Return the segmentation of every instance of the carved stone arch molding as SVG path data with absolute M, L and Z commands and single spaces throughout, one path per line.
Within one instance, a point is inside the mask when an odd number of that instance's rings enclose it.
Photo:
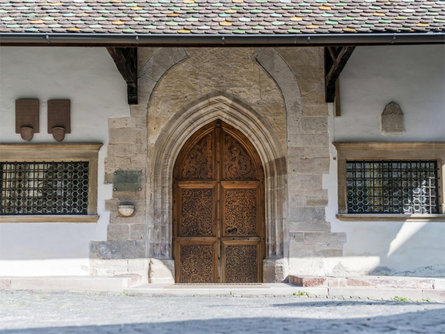
M 264 281 L 272 281 L 281 280 L 286 277 L 276 277 L 275 261 L 284 257 L 284 229 L 287 213 L 286 161 L 284 153 L 277 137 L 270 131 L 271 127 L 268 122 L 254 111 L 238 102 L 225 96 L 217 96 L 206 98 L 185 111 L 178 112 L 166 125 L 155 144 L 150 178 L 151 190 L 151 200 L 148 214 L 149 230 L 148 244 L 149 256 L 159 259 L 168 260 L 172 258 L 172 197 L 173 167 L 184 142 L 198 130 L 205 125 L 219 119 L 233 126 L 246 135 L 255 147 L 261 159 L 264 168 L 265 178 L 266 259 L 264 263 Z
M 286 112 L 286 129 L 287 155 L 286 162 L 287 178 L 289 180 L 298 178 L 298 175 L 294 175 L 293 170 L 291 166 L 295 163 L 293 154 L 289 154 L 293 148 L 298 147 L 299 143 L 297 142 L 298 124 L 302 114 L 302 99 L 299 86 L 295 75 L 290 67 L 276 50 L 272 48 L 259 48 L 255 55 L 255 59 L 263 69 L 275 82 L 279 88 L 285 104 Z M 278 267 L 274 270 L 283 271 L 282 273 L 278 272 L 274 275 L 286 277 L 288 264 L 286 260 L 289 256 L 289 234 L 288 227 L 290 215 L 289 208 L 291 201 L 287 197 L 285 210 L 286 222 L 283 229 L 284 238 L 283 241 L 283 248 L 284 256 L 283 263 Z M 286 183 L 286 196 L 290 195 L 288 189 L 289 185 Z
M 186 60 L 188 56 L 184 48 L 160 48 L 155 51 L 141 67 L 138 73 L 139 87 L 139 91 L 143 93 L 139 95 L 140 99 L 139 104 L 144 110 L 146 112 L 148 107 L 148 103 L 155 88 L 165 74 L 171 70 L 175 66 Z
M 266 71 L 279 87 L 285 103 L 288 123 L 287 127 L 290 131 L 291 122 L 296 119 L 297 116 L 301 116 L 302 110 L 302 100 L 299 86 L 295 75 L 289 66 L 276 50 L 272 48 L 261 48 L 256 53 L 255 58 L 259 65 Z M 289 134 L 287 138 L 290 138 Z

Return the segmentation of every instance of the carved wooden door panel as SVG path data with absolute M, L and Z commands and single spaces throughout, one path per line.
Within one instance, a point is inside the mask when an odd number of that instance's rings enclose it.
M 173 253 L 175 258 L 176 282 L 187 283 L 213 283 L 218 282 L 237 283 L 262 282 L 262 260 L 264 256 L 264 174 L 258 154 L 248 139 L 237 130 L 221 121 L 216 121 L 202 128 L 186 142 L 177 159 L 174 169 L 174 183 L 173 188 L 174 204 Z

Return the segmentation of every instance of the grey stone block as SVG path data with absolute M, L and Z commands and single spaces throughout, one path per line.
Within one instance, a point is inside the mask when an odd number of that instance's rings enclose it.
M 292 241 L 299 242 L 304 242 L 304 233 L 298 232 L 291 232 L 290 231 L 289 236 Z
M 108 241 L 92 241 L 90 244 L 90 258 L 95 259 L 127 259 L 144 258 L 146 251 L 146 244 L 144 241 L 128 240 L 121 241 L 117 240 L 110 240 Z
M 317 252 L 319 256 L 328 257 L 340 257 L 343 255 L 343 251 L 338 249 L 324 249 L 326 250 L 321 250 Z
M 326 222 L 317 223 L 299 222 L 290 222 L 288 226 L 290 232 L 330 232 L 330 224 Z
M 301 128 L 301 133 L 328 133 L 328 118 L 326 117 L 302 117 L 300 123 Z
M 292 221 L 299 222 L 304 222 L 309 223 L 313 222 L 320 223 L 324 223 L 325 221 L 325 210 L 324 208 L 314 207 L 299 207 L 295 208 L 291 208 L 290 211 L 290 217 L 289 217 Z
M 268 258 L 263 260 L 263 282 L 268 283 L 273 283 L 282 282 L 287 280 L 288 272 L 289 267 L 288 262 L 285 258 Z
M 107 228 L 107 238 L 110 240 L 128 240 L 129 238 L 129 228 L 128 224 L 109 224 Z

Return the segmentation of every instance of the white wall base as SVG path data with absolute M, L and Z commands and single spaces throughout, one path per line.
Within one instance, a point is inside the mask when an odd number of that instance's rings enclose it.
M 148 284 L 148 277 L 150 258 L 138 258 L 136 259 L 113 259 L 109 260 L 99 259 L 90 259 L 90 275 L 95 276 L 112 276 L 128 274 L 138 274 L 141 278 L 141 284 Z
M 356 276 L 367 275 L 380 265 L 380 258 L 377 256 L 357 256 L 355 257 L 328 257 L 324 258 L 320 257 L 292 258 L 290 260 L 290 266 L 289 273 L 293 275 L 325 276 Z
M 16 277 L 42 276 L 85 276 L 89 275 L 89 258 L 78 258 L 76 259 L 59 259 L 37 260 L 0 260 L 0 276 Z

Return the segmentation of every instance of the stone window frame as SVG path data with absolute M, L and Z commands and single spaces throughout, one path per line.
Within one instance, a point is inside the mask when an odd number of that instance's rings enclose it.
M 51 223 L 55 222 L 66 223 L 94 223 L 98 221 L 99 217 L 97 213 L 98 164 L 98 153 L 103 143 L 79 143 L 77 144 L 0 144 L 0 162 L 6 162 L 10 161 L 19 162 L 41 162 L 46 161 L 53 162 L 76 161 L 89 161 L 89 167 L 88 211 L 86 215 L 0 215 L 0 223 Z
M 443 177 L 445 174 L 445 142 L 334 142 L 333 144 L 337 150 L 337 171 L 338 193 L 338 212 L 336 216 L 339 220 L 360 221 L 436 221 L 445 222 L 445 195 L 444 191 L 445 185 L 445 181 Z M 438 170 L 438 190 L 439 214 L 387 214 L 383 213 L 379 214 L 347 214 L 346 168 L 346 160 L 428 160 L 437 162 Z

